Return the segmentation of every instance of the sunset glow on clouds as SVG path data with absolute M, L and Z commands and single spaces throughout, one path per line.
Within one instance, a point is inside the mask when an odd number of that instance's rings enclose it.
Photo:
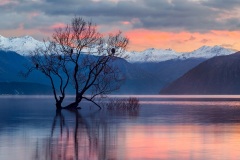
M 91 20 L 97 24 L 100 31 L 104 33 L 118 30 L 122 30 L 130 40 L 129 50 L 143 50 L 149 48 L 163 48 L 161 49 L 171 48 L 177 51 L 191 51 L 205 45 L 213 46 L 214 45 L 220 45 L 229 48 L 240 50 L 240 44 L 237 39 L 240 35 L 240 3 L 235 0 L 230 0 L 226 1 L 222 0 L 163 0 L 159 1 L 153 0 L 86 0 L 82 1 L 76 0 L 22 0 L 1 0 L 0 5 L 0 12 L 1 16 L 0 35 L 7 37 L 16 36 L 30 35 L 39 40 L 51 35 L 55 28 L 64 26 L 66 23 L 70 23 L 71 19 L 75 15 L 81 16 L 87 20 Z
M 207 45 L 211 46 L 218 45 L 228 48 L 236 49 L 236 50 L 240 49 L 240 41 L 239 43 L 238 39 L 240 36 L 240 32 L 238 31 L 210 31 L 205 33 L 189 32 L 181 32 L 177 33 L 169 32 L 154 31 L 150 30 L 138 29 L 140 30 L 135 30 L 127 31 L 125 34 L 131 39 L 129 49 L 132 50 L 143 50 L 150 47 L 166 49 L 171 48 L 179 52 L 192 51 L 195 49 L 201 47 L 199 46 Z

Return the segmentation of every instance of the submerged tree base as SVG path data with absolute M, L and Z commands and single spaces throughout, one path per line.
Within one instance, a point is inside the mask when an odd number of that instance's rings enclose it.
M 80 103 L 74 102 L 64 107 L 61 108 L 66 109 L 71 109 L 69 110 L 76 109 L 80 109 L 82 108 L 78 106 L 79 104 Z
M 57 103 L 56 105 L 56 109 L 59 110 L 65 109 L 70 110 L 78 110 L 82 108 L 80 107 L 79 107 L 77 103 L 73 102 L 75 103 L 72 103 L 64 107 L 62 107 L 62 105 Z
M 56 107 L 56 110 L 59 111 L 63 109 L 68 110 L 78 110 L 83 108 L 79 107 Z
M 71 110 L 78 110 L 83 108 L 80 107 L 62 107 L 62 109 Z

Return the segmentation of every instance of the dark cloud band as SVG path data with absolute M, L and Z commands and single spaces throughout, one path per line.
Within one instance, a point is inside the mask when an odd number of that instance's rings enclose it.
M 116 2 L 105 0 L 100 1 L 86 0 L 37 0 L 33 1 L 27 0 L 15 0 L 19 4 L 14 3 L 0 6 L 1 20 L 2 21 L 4 17 L 9 18 L 12 16 L 7 13 L 13 12 L 25 15 L 32 12 L 39 12 L 41 17 L 35 19 L 31 19 L 31 24 L 25 18 L 17 17 L 16 22 L 23 21 L 23 23 L 27 23 L 26 27 L 33 28 L 43 25 L 50 25 L 58 21 L 62 21 L 68 23 L 70 18 L 74 15 L 79 15 L 91 19 L 98 24 L 113 24 L 122 21 L 127 21 L 132 22 L 132 28 L 142 28 L 162 30 L 173 31 L 181 31 L 183 30 L 193 32 L 206 32 L 210 30 L 239 30 L 240 25 L 238 21 L 240 17 L 234 16 L 226 18 L 222 18 L 223 15 L 235 10 L 240 7 L 239 0 L 178 0 L 120 0 Z M 5 27 L 6 28 L 10 26 L 8 24 L 3 22 L 1 28 Z

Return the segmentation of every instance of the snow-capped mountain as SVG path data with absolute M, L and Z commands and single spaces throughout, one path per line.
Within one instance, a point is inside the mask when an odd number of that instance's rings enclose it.
M 201 58 L 208 59 L 216 56 L 225 55 L 229 55 L 236 52 L 235 50 L 227 49 L 220 46 L 212 46 L 214 47 L 207 46 L 203 46 L 198 49 L 194 51 L 190 52 L 180 53 L 182 52 L 177 52 L 171 49 L 157 49 L 151 48 L 141 52 L 126 52 L 127 57 L 128 55 L 127 61 L 131 63 L 155 62 L 160 62 L 170 60 L 178 59 L 182 60 L 192 58 Z M 6 51 L 14 51 L 21 55 L 27 55 L 36 48 L 44 45 L 44 43 L 35 39 L 34 38 L 29 36 L 17 37 L 6 38 L 0 35 L 0 49 Z
M 127 54 L 129 58 L 126 60 L 132 63 L 141 62 L 159 62 L 176 59 L 183 60 L 191 58 L 199 58 L 208 59 L 217 56 L 225 55 L 229 55 L 234 53 L 238 51 L 235 50 L 227 49 L 220 46 L 212 46 L 214 47 L 208 46 L 203 46 L 198 49 L 191 52 L 184 52 L 186 53 L 177 52 L 173 50 L 169 49 L 163 50 L 152 49 L 148 49 L 144 51 L 140 52 L 129 52 L 125 53 Z
M 151 48 L 141 52 L 126 52 L 127 57 L 128 55 L 127 61 L 130 62 L 134 63 L 137 62 L 158 62 L 165 61 L 173 59 L 176 59 L 179 55 L 180 54 L 171 49 L 168 49 L 164 50 Z
M 237 52 L 237 51 L 229 49 L 224 48 L 220 46 L 212 46 L 214 47 L 207 46 L 203 46 L 198 49 L 191 52 L 185 53 L 184 53 L 178 57 L 180 59 L 185 60 L 183 59 L 196 58 L 202 58 L 207 59 L 217 56 L 225 55 L 229 55 L 234 53 Z
M 0 35 L 0 49 L 6 51 L 12 51 L 16 52 L 21 55 L 27 55 L 36 48 L 39 47 L 43 46 L 45 44 L 42 42 L 37 40 L 30 36 L 16 37 L 14 37 L 6 38 Z

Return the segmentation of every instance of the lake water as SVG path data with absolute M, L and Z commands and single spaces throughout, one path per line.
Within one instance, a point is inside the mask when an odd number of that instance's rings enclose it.
M 83 102 L 82 109 L 77 112 L 64 110 L 60 112 L 55 112 L 54 100 L 48 96 L 36 97 L 26 97 L 18 96 L 12 97 L 4 96 L 0 97 L 0 160 L 45 160 L 49 159 L 56 160 L 73 160 L 77 159 L 86 160 L 156 160 L 176 160 L 183 159 L 206 160 L 212 159 L 225 160 L 236 160 L 240 158 L 240 100 L 240 96 L 146 96 L 142 95 L 138 97 L 140 101 L 140 108 L 133 110 L 110 110 L 104 109 L 99 111 L 97 107 Z M 113 98 L 122 96 L 110 96 Z

